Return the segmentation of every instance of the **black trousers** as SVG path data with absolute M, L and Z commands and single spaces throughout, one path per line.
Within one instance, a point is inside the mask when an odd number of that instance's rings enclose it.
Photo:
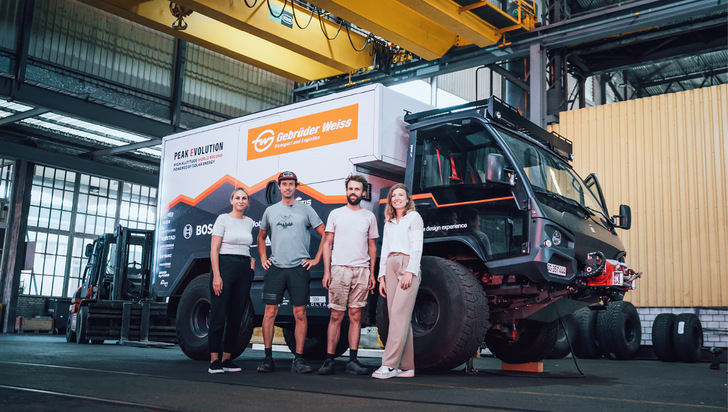
M 215 295 L 212 285 L 213 275 L 210 279 L 211 309 L 210 307 L 208 341 L 210 353 L 218 353 L 223 352 L 230 353 L 234 351 L 241 324 L 244 309 L 248 304 L 250 291 L 254 275 L 254 271 L 250 267 L 250 258 L 242 255 L 219 255 L 219 267 L 223 285 L 221 295 Z

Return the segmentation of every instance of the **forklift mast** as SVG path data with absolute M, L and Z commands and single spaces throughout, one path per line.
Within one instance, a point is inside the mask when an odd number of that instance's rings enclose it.
M 142 300 L 150 297 L 150 284 L 153 237 L 153 231 L 133 229 L 118 226 L 113 233 L 108 233 L 100 236 L 91 244 L 87 245 L 86 254 L 88 261 L 84 273 L 83 288 L 88 299 L 108 300 Z

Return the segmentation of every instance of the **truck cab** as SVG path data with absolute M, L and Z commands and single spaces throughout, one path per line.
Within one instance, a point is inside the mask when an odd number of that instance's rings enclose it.
M 410 138 L 405 183 L 411 188 L 416 207 L 424 221 L 423 277 L 413 317 L 415 340 L 427 350 L 415 355 L 420 366 L 435 369 L 452 367 L 467 360 L 484 334 L 487 345 L 496 356 L 508 362 L 519 363 L 542 360 L 555 344 L 559 319 L 590 303 L 621 300 L 634 281 L 626 274 L 610 285 L 595 285 L 594 277 L 603 276 L 605 261 L 624 262 L 627 253 L 615 229 L 629 229 L 630 209 L 623 204 L 620 215 L 610 219 L 596 175 L 591 175 L 585 182 L 570 166 L 571 142 L 560 136 L 547 132 L 517 114 L 515 110 L 493 97 L 487 100 L 457 107 L 411 114 L 404 119 L 409 122 Z

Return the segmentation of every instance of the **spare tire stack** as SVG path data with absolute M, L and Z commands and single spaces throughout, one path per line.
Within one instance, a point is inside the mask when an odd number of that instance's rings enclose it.
M 597 308 L 585 307 L 573 313 L 576 320 L 576 338 L 573 350 L 575 355 L 580 358 L 592 359 L 605 356 L 611 359 L 626 360 L 633 359 L 640 347 L 641 335 L 641 323 L 636 309 L 631 303 L 623 301 L 614 301 L 607 304 L 606 308 Z
M 668 362 L 680 361 L 691 363 L 697 362 L 701 358 L 703 342 L 703 337 L 702 326 L 697 315 L 693 313 L 684 313 L 676 315 L 671 313 L 664 313 L 657 316 L 652 327 L 652 334 L 653 348 L 658 358 L 663 361 Z

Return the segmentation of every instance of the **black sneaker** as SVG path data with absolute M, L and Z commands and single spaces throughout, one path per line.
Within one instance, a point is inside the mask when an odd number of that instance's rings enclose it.
M 242 369 L 231 360 L 227 359 L 222 362 L 222 369 L 226 372 L 240 372 Z
M 223 366 L 222 362 L 218 359 L 210 363 L 208 370 L 209 374 L 220 374 L 225 372 L 223 368 Z
M 301 358 L 295 358 L 292 364 L 291 371 L 291 372 L 296 373 L 302 374 L 312 373 L 312 369 L 305 359 Z
M 367 368 L 361 364 L 358 360 L 348 361 L 346 368 L 346 373 L 350 374 L 359 375 L 366 375 L 369 373 Z
M 275 362 L 273 358 L 264 358 L 262 362 L 257 368 L 257 372 L 260 373 L 267 373 L 274 372 L 275 370 Z
M 326 359 L 321 367 L 318 371 L 319 376 L 320 375 L 330 375 L 334 374 L 335 370 L 335 366 L 334 361 L 330 359 Z

